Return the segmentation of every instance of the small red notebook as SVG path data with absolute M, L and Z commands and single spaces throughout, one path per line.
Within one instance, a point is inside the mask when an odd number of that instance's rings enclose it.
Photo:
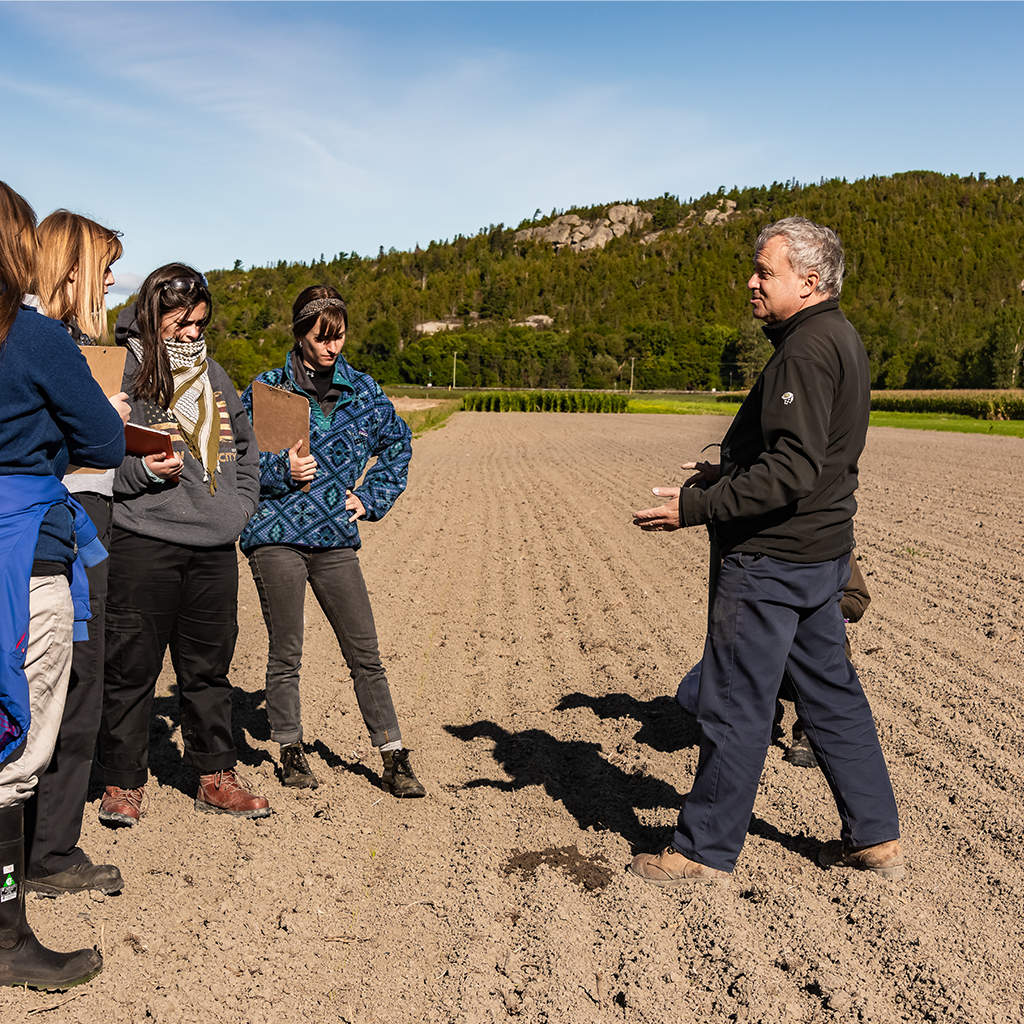
M 163 453 L 170 459 L 174 454 L 170 435 L 161 431 L 128 422 L 125 426 L 126 454 L 140 456 Z

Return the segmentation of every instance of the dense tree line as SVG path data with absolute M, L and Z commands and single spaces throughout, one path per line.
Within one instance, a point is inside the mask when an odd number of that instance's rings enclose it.
M 866 342 L 875 388 L 1021 387 L 1024 349 L 1024 312 L 1020 284 L 1024 274 L 1024 179 L 945 176 L 927 171 L 854 181 L 788 182 L 716 193 L 685 201 L 670 195 L 635 202 L 653 217 L 647 225 L 585 252 L 515 238 L 517 229 L 546 224 L 565 211 L 587 219 L 603 217 L 606 206 L 553 212 L 508 229 L 502 224 L 409 252 L 347 253 L 303 263 L 214 271 L 208 275 L 217 308 L 208 335 L 211 351 L 239 384 L 281 361 L 290 344 L 290 302 L 305 285 L 326 282 L 338 287 L 350 302 L 349 360 L 386 383 L 448 384 L 455 366 L 459 387 L 628 388 L 632 374 L 635 389 L 699 389 L 738 387 L 755 377 L 769 350 L 749 312 L 746 288 L 754 240 L 761 226 L 786 215 L 802 215 L 836 228 L 849 256 L 842 306 Z M 415 325 L 432 320 L 455 321 L 457 330 L 421 336 Z M 540 330 L 515 324 L 536 313 L 552 318 L 550 328 Z M 705 224 L 709 210 L 727 214 Z

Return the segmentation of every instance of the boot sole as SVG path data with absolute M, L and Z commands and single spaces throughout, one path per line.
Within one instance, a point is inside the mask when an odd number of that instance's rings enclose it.
M 296 779 L 288 779 L 281 781 L 285 787 L 294 788 L 314 789 L 318 788 L 319 784 L 318 780 L 311 776 L 307 776 Z
M 389 793 L 394 797 L 399 799 L 414 798 L 422 798 L 426 796 L 426 792 L 424 788 L 417 792 L 396 792 L 394 788 L 386 783 L 382 783 L 381 787 L 384 791 Z
M 896 881 L 904 878 L 906 871 L 905 865 L 872 868 L 853 863 L 841 861 L 833 864 L 821 864 L 820 866 L 827 868 L 846 868 L 873 874 L 884 879 Z
M 0 979 L 0 987 L 26 987 L 37 991 L 56 992 L 63 991 L 91 981 L 101 973 L 103 969 L 102 962 L 96 969 L 87 974 L 76 979 L 57 983 L 51 982 L 35 981 L 27 979 Z
M 73 895 L 92 891 L 107 895 L 114 895 L 123 891 L 123 885 L 116 887 L 86 886 L 73 888 L 54 886 L 26 879 L 24 883 L 26 890 L 36 892 L 41 896 L 54 898 L 67 894 Z
M 98 816 L 101 822 L 111 827 L 132 827 L 137 823 L 137 819 L 129 815 L 115 812 L 100 812 Z
M 203 802 L 196 800 L 193 808 L 198 812 L 212 814 L 226 814 L 230 816 L 244 818 L 261 818 L 270 816 L 273 810 L 269 807 L 245 811 L 233 811 L 226 808 L 222 808 Z

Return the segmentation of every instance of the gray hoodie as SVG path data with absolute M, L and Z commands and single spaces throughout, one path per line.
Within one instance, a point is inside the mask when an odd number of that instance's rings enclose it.
M 134 398 L 134 381 L 141 366 L 132 351 L 128 349 L 122 388 L 130 397 L 131 422 L 170 433 L 174 451 L 184 459 L 184 468 L 177 484 L 157 483 L 150 478 L 140 457 L 127 456 L 116 474 L 114 486 L 114 526 L 138 535 L 193 548 L 210 548 L 234 543 L 257 507 L 259 491 L 259 452 L 253 429 L 234 387 L 222 366 L 208 359 L 210 381 L 220 416 L 219 468 L 216 477 L 216 491 L 212 495 L 201 464 L 189 452 L 172 413 L 151 402 Z M 138 335 L 134 304 L 122 311 L 117 320 L 116 337 L 119 345 Z

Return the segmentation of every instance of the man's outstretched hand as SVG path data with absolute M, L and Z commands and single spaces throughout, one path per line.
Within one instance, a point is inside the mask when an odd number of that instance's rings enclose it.
M 681 528 L 679 508 L 680 487 L 660 487 L 653 488 L 653 492 L 656 496 L 669 499 L 666 503 L 658 507 L 634 512 L 633 524 L 639 526 L 642 530 L 651 532 L 672 531 Z

